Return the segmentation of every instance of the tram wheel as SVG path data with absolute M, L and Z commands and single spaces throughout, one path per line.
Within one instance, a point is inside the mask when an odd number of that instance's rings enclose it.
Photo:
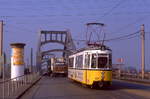
M 104 86 L 103 82 L 98 82 L 98 87 L 101 88 Z

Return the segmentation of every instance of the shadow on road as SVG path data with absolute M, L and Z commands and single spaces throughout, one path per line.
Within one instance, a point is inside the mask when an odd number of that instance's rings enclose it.
M 145 85 L 132 83 L 120 81 L 114 81 L 112 82 L 112 86 L 108 86 L 107 88 L 107 86 L 100 88 L 95 88 L 93 89 L 89 87 L 85 86 L 84 86 L 80 83 L 73 81 L 68 80 L 69 82 L 79 87 L 86 88 L 93 90 L 104 90 L 109 91 L 110 89 L 110 91 L 114 90 L 129 89 L 145 90 L 146 90 L 150 91 L 150 86 L 147 86 Z
M 104 90 L 108 91 L 111 90 L 109 91 L 115 90 L 130 89 L 145 90 L 146 90 L 150 91 L 150 86 L 147 86 L 145 85 L 132 83 L 120 81 L 114 81 L 112 82 L 112 86 L 100 88 L 95 88 L 93 89 L 89 87 L 91 86 L 87 86 L 83 85 L 80 83 L 70 80 L 66 77 L 60 77 L 62 76 L 54 77 L 44 76 L 42 80 L 48 80 L 48 81 L 44 81 L 46 82 L 42 83 L 42 85 L 51 85 L 56 84 L 54 85 L 59 84 L 66 84 L 66 86 L 69 84 L 74 85 L 76 87 L 82 88 L 86 88 L 87 91 L 87 89 L 90 90 L 101 90 L 105 91 Z M 41 83 L 36 84 L 40 86 L 41 86 L 41 84 Z M 50 79 L 52 81 L 49 81 Z
M 133 89 L 142 90 L 146 90 L 150 91 L 150 86 L 147 86 L 145 85 L 132 83 L 120 81 L 113 81 L 112 84 L 112 86 L 104 88 L 101 89 L 104 90 L 115 90 L 128 89 Z

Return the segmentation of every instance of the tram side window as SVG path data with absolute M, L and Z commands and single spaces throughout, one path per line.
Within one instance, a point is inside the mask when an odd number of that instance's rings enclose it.
M 90 64 L 90 55 L 85 55 L 85 68 L 89 68 Z
M 69 58 L 69 67 L 73 67 L 74 59 L 75 58 Z
M 82 68 L 83 66 L 83 55 L 79 55 L 81 56 L 77 56 L 76 59 L 76 68 Z
M 92 57 L 91 68 L 96 68 L 96 62 L 97 58 L 96 60 L 96 54 L 92 54 Z
M 78 57 L 76 57 L 75 66 L 76 69 L 78 66 Z

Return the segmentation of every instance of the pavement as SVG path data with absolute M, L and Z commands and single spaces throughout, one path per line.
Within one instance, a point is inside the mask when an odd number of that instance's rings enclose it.
M 9 93 L 8 88 L 8 83 L 5 83 L 5 88 L 4 86 L 5 90 L 5 99 L 20 99 L 21 96 L 25 94 L 24 93 L 34 86 L 41 78 L 40 76 L 38 77 L 37 78 L 32 80 L 32 82 L 27 82 L 29 83 L 23 86 L 19 86 L 21 87 L 17 88 L 17 90 L 13 91 L 13 94 L 12 91 L 11 87 L 9 87 L 10 89 L 9 88 L 10 92 L 10 95 L 8 95 L 8 91 Z M 0 99 L 3 99 L 3 84 L 0 84 Z
M 124 81 L 117 80 L 113 80 L 113 84 L 112 86 L 108 88 L 98 89 L 92 89 L 88 87 L 84 87 L 80 84 L 72 81 L 67 78 L 59 77 L 54 78 L 46 77 L 42 77 L 42 79 L 28 91 L 25 93 L 21 99 L 101 99 L 99 98 L 104 99 L 150 99 L 150 85 L 146 85 L 133 83 Z

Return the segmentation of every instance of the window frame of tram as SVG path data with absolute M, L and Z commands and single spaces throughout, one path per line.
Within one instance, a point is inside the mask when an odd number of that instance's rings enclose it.
M 74 57 L 70 58 L 69 59 L 69 67 L 73 68 L 74 61 Z
M 84 68 L 87 69 L 90 67 L 90 54 L 85 54 L 85 62 L 84 66 L 85 64 Z
M 92 54 L 91 67 L 92 68 L 96 68 L 97 67 L 96 65 L 97 61 L 96 63 L 97 60 L 98 59 L 94 57 L 97 56 L 96 54 Z M 94 55 L 95 55 L 96 56 L 94 56 Z
M 109 68 L 111 64 L 110 65 L 111 61 L 111 57 L 110 59 L 111 56 L 108 54 L 92 54 L 91 67 L 92 68 Z M 99 58 L 104 58 L 102 59 Z M 105 60 L 105 64 L 104 62 Z M 104 59 L 105 58 L 107 59 Z M 99 62 L 99 60 L 100 60 L 100 61 Z M 101 61 L 102 60 L 104 61 Z M 101 62 L 101 63 L 100 64 L 100 62 Z M 103 65 L 100 65 L 101 64 Z
M 80 55 L 76 57 L 76 63 L 75 67 L 80 69 L 83 68 L 83 55 Z

